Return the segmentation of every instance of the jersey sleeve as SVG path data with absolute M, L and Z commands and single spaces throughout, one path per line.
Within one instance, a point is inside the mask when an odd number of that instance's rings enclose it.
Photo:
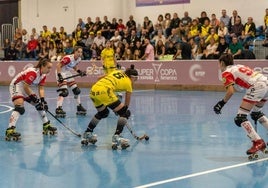
M 71 61 L 70 57 L 66 56 L 62 58 L 64 59 L 61 60 L 61 64 L 64 65 L 66 65 L 70 63 Z
M 223 72 L 222 75 L 223 83 L 225 87 L 227 87 L 231 85 L 235 84 L 234 76 L 229 72 Z
M 28 84 L 29 85 L 31 85 L 36 78 L 37 77 L 37 73 L 33 71 L 29 71 L 31 72 L 28 72 L 25 76 L 24 82 Z

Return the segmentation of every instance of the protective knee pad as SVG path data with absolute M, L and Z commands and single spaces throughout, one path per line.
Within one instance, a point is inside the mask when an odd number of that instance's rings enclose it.
M 81 92 L 81 90 L 77 87 L 73 89 L 72 90 L 74 95 L 79 95 Z
M 264 117 L 264 113 L 260 111 L 256 112 L 251 112 L 250 116 L 252 117 L 250 118 L 256 122 L 259 120 L 257 119 L 260 119 L 263 115 Z
M 23 115 L 25 112 L 25 110 L 24 106 L 15 105 L 14 111 L 16 111 L 20 113 L 20 115 Z
M 246 121 L 248 121 L 247 116 L 246 114 L 237 114 L 237 115 L 234 119 L 235 124 L 239 127 L 241 127 L 241 124 Z
M 123 106 L 118 112 L 117 110 L 117 114 L 121 117 L 124 117 L 128 119 L 129 118 L 131 114 L 130 109 L 129 111 L 127 106 Z
M 66 97 L 69 95 L 68 89 L 64 88 L 60 88 L 62 89 L 58 89 L 57 92 L 59 92 L 59 96 Z
M 98 112 L 95 116 L 96 118 L 100 120 L 100 119 L 108 117 L 109 113 L 109 111 L 107 107 L 103 110 Z

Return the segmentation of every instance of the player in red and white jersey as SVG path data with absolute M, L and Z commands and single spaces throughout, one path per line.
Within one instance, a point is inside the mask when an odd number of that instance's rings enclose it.
M 20 133 L 16 132 L 15 127 L 16 129 L 16 124 L 20 116 L 24 114 L 25 110 L 24 105 L 24 100 L 36 107 L 37 112 L 38 111 L 43 122 L 43 132 L 49 131 L 56 132 L 57 129 L 51 125 L 46 115 L 46 110 L 48 110 L 48 106 L 45 100 L 45 92 L 44 87 L 46 76 L 50 71 L 52 67 L 52 63 L 47 59 L 41 59 L 36 66 L 27 68 L 15 76 L 11 81 L 9 89 L 12 101 L 14 105 L 14 109 L 11 114 L 8 127 L 6 131 L 6 137 L 8 141 L 10 138 L 14 137 L 18 138 L 20 135 Z M 37 87 L 39 98 L 37 96 L 32 88 L 33 85 Z
M 226 93 L 223 99 L 214 106 L 214 110 L 216 114 L 220 114 L 222 108 L 228 101 L 231 98 L 235 91 L 235 84 L 246 89 L 246 92 L 243 98 L 237 113 L 237 115 L 234 120 L 236 125 L 240 127 L 243 127 L 249 137 L 253 143 L 253 145 L 247 152 L 248 155 L 254 154 L 259 150 L 263 151 L 266 149 L 266 145 L 263 139 L 261 138 L 253 127 L 251 123 L 247 118 L 247 115 L 250 114 L 255 123 L 260 122 L 268 130 L 268 120 L 261 110 L 265 103 L 268 98 L 268 82 L 267 77 L 260 73 L 244 65 L 235 65 L 233 59 L 232 55 L 228 54 L 223 54 L 219 59 L 219 66 L 222 72 L 223 83 L 226 88 Z
M 57 107 L 55 112 L 57 117 L 65 117 L 66 112 L 65 111 L 64 112 L 62 107 L 65 96 L 66 98 L 69 94 L 68 87 L 70 87 L 71 88 L 73 93 L 76 100 L 77 108 L 77 114 L 85 115 L 86 114 L 86 110 L 81 104 L 80 95 L 81 91 L 76 83 L 74 78 L 66 78 L 72 76 L 73 76 L 72 70 L 73 71 L 77 72 L 82 78 L 82 76 L 86 76 L 86 72 L 82 71 L 78 69 L 78 65 L 81 60 L 81 59 L 83 52 L 82 47 L 77 46 L 73 48 L 75 49 L 73 54 L 64 56 L 61 60 L 57 65 L 56 70 L 56 78 L 58 82 L 59 89 L 56 91 L 58 92 Z

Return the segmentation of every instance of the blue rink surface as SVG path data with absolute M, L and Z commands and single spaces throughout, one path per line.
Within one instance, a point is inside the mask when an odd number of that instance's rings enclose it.
M 259 160 L 249 161 L 245 152 L 252 145 L 243 129 L 236 126 L 233 121 L 242 97 L 244 93 L 236 93 L 223 109 L 221 116 L 214 114 L 212 108 L 224 96 L 224 92 L 188 91 L 135 90 L 133 94 L 130 109 L 132 113 L 129 124 L 137 135 L 149 134 L 149 141 L 136 141 L 126 127 L 122 135 L 130 140 L 130 147 L 125 150 L 111 150 L 111 139 L 116 127 L 117 118 L 112 111 L 108 118 L 102 120 L 95 129 L 98 139 L 97 144 L 81 147 L 81 138 L 74 135 L 48 114 L 49 119 L 58 129 L 58 136 L 42 136 L 42 123 L 35 108 L 25 103 L 26 112 L 19 120 L 17 124 L 17 131 L 23 135 L 20 142 L 6 141 L 4 136 L 13 106 L 9 98 L 8 87 L 0 86 L 0 166 L 1 170 L 0 177 L 0 188 L 79 188 L 83 187 L 92 188 L 129 188 L 136 187 L 143 188 L 147 187 L 168 188 L 261 188 L 268 187 L 267 163 L 268 155 L 263 155 Z M 76 116 L 76 107 L 72 92 L 64 101 L 64 109 L 67 113 L 66 118 L 61 120 L 64 124 L 77 132 L 82 134 L 96 111 L 88 97 L 89 88 L 82 88 L 81 102 L 88 110 L 86 116 Z M 46 88 L 46 96 L 50 112 L 55 112 L 57 94 L 55 88 Z M 258 125 L 258 133 L 268 142 L 267 132 L 262 126 Z M 263 111 L 268 114 L 267 106 Z

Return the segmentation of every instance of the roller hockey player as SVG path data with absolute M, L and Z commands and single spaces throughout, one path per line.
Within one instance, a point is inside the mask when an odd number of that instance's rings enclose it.
M 97 135 L 93 133 L 94 128 L 95 128 L 101 119 L 108 117 L 109 113 L 109 109 L 113 110 L 119 117 L 117 123 L 116 131 L 112 137 L 112 149 L 117 149 L 119 146 L 122 149 L 126 149 L 129 145 L 129 140 L 122 137 L 121 133 L 123 132 L 123 129 L 127 122 L 127 121 L 131 114 L 128 108 L 131 99 L 132 87 L 133 82 L 137 80 L 138 76 L 138 73 L 136 69 L 134 69 L 134 65 L 130 65 L 132 66 L 124 72 L 121 70 L 115 70 L 104 77 L 95 83 L 92 87 L 90 93 L 90 97 L 94 104 L 97 110 L 97 112 L 94 117 L 90 121 L 88 126 L 84 133 L 82 141 L 81 140 L 82 145 L 86 145 L 89 143 L 95 144 L 97 141 Z M 122 103 L 118 98 L 115 91 L 125 91 L 125 103 Z

